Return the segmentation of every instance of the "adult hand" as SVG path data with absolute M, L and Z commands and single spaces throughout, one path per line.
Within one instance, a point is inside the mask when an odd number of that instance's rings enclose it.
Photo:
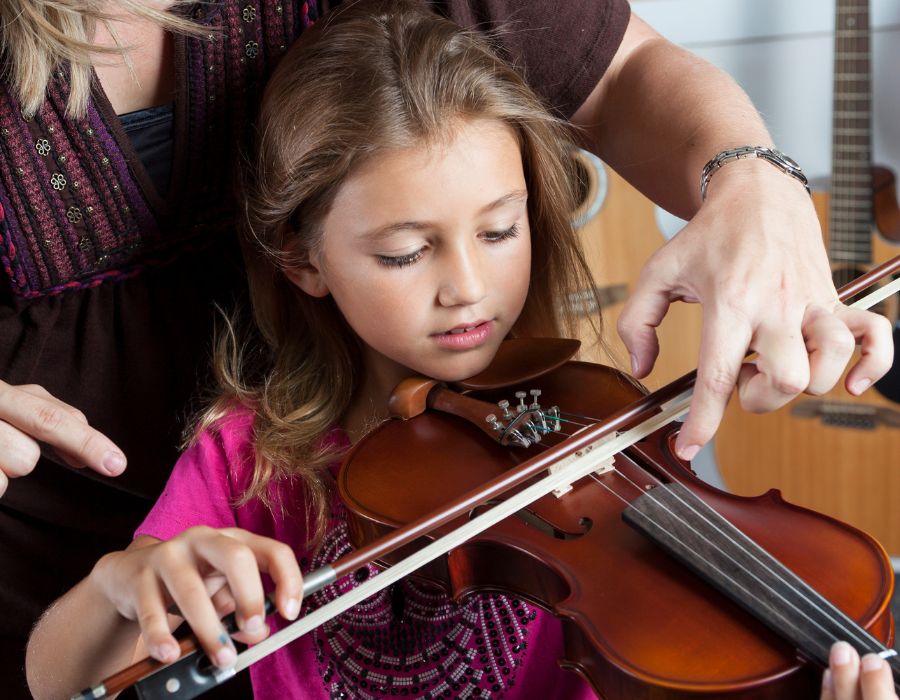
M 8 479 L 24 476 L 33 470 L 40 456 L 40 443 L 46 443 L 69 465 L 76 468 L 89 467 L 104 475 L 115 476 L 125 470 L 126 460 L 121 450 L 103 434 L 90 427 L 84 415 L 77 409 L 55 398 L 42 387 L 35 385 L 14 386 L 0 381 L 0 497 L 7 490 Z
M 838 382 L 858 343 L 862 356 L 846 376 L 846 389 L 857 396 L 888 371 L 893 360 L 892 328 L 885 318 L 869 312 L 850 309 L 838 301 L 814 208 L 803 185 L 761 160 L 746 160 L 729 163 L 712 177 L 706 201 L 688 225 L 646 263 L 634 293 L 620 316 L 619 331 L 631 354 L 634 376 L 643 377 L 651 370 L 659 350 L 655 330 L 674 300 L 700 303 L 704 311 L 697 379 L 690 411 L 675 445 L 679 456 L 689 460 L 714 435 L 735 385 L 744 409 L 758 413 L 777 409 L 802 392 L 820 396 Z M 743 362 L 748 349 L 758 352 L 752 364 Z
M 235 649 L 219 618 L 234 611 L 240 632 L 234 637 L 249 644 L 257 643 L 269 635 L 265 621 L 265 598 L 260 572 L 269 574 L 275 584 L 275 602 L 281 616 L 292 620 L 298 617 L 302 595 L 302 578 L 296 558 L 288 545 L 238 528 L 218 529 L 200 526 L 186 530 L 167 542 L 144 536 L 137 538 L 127 550 L 106 555 L 96 565 L 88 579 L 115 607 L 123 618 L 138 622 L 145 645 L 154 658 L 167 663 L 177 660 L 180 651 L 171 631 L 168 609 L 174 604 L 197 638 L 205 653 L 219 668 L 233 665 L 236 655 Z
M 837 642 L 832 647 L 829 660 L 829 668 L 824 673 L 820 700 L 897 700 L 898 696 L 895 691 L 890 667 L 885 660 L 874 654 L 869 654 L 860 659 L 858 654 L 847 642 Z

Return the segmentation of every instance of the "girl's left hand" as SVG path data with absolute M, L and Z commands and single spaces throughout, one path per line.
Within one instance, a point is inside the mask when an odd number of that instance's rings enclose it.
M 824 673 L 820 700 L 897 700 L 890 668 L 885 660 L 874 654 L 868 654 L 861 660 L 855 650 L 847 642 L 837 642 L 831 648 L 829 668 Z

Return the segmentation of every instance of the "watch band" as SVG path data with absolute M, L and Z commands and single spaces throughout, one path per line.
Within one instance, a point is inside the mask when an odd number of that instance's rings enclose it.
M 760 146 L 742 146 L 725 150 L 717 154 L 705 165 L 701 174 L 700 183 L 701 199 L 705 200 L 708 186 L 712 175 L 724 165 L 731 161 L 750 158 L 757 158 L 762 159 L 801 182 L 810 194 L 810 189 L 807 178 L 797 163 L 792 159 L 777 149 Z

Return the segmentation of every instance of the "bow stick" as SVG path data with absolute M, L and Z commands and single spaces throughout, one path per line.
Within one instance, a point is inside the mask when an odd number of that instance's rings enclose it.
M 146 659 L 73 696 L 70 700 L 99 700 L 133 685 L 143 700 L 162 698 L 185 700 L 196 697 L 419 568 L 446 553 L 545 495 L 575 482 L 591 473 L 605 470 L 612 457 L 687 412 L 696 379 L 695 370 L 613 414 L 609 419 L 588 428 L 457 499 L 442 511 L 424 516 L 374 542 L 304 576 L 303 593 L 305 597 L 355 571 L 368 571 L 364 567 L 377 559 L 492 500 L 553 466 L 551 473 L 513 496 L 493 506 L 446 535 L 433 541 L 410 556 L 363 582 L 351 591 L 330 602 L 239 654 L 232 669 L 219 669 L 210 665 L 191 637 L 181 641 L 182 658 L 168 665 Z M 900 269 L 900 255 L 840 288 L 838 296 L 842 301 L 856 295 L 882 278 Z M 867 309 L 900 290 L 900 279 L 896 279 L 852 304 L 852 308 Z M 897 654 L 886 648 L 881 653 L 884 657 Z

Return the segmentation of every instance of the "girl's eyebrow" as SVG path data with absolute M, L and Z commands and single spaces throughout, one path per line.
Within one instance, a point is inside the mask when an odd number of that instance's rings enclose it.
M 361 238 L 371 242 L 378 242 L 401 230 L 425 230 L 433 226 L 427 222 L 411 221 L 404 221 L 386 225 L 362 234 Z M 526 190 L 520 189 L 506 194 L 483 207 L 477 214 L 481 215 L 510 203 L 526 199 L 528 194 Z

